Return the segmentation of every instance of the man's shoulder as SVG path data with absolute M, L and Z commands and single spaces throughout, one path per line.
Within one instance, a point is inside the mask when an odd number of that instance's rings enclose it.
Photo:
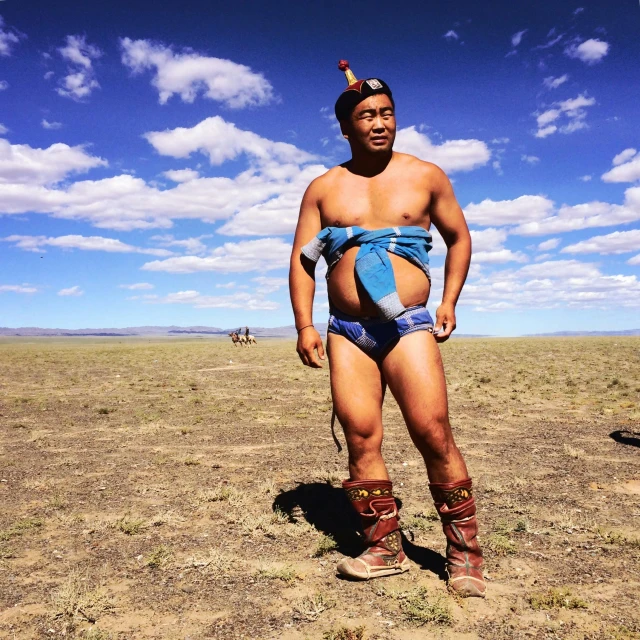
M 423 160 L 411 154 L 394 151 L 394 159 L 399 167 L 422 173 L 427 177 L 431 177 L 438 178 L 442 176 L 446 176 L 445 172 L 436 164 L 428 161 Z
M 320 194 L 334 183 L 338 178 L 340 174 L 344 172 L 344 168 L 343 165 L 338 165 L 329 169 L 324 173 L 312 180 L 308 187 L 308 191 Z

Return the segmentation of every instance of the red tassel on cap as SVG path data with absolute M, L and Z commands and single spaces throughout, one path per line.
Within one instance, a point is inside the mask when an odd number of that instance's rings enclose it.
M 338 64 L 338 68 L 345 73 L 346 78 L 348 87 L 357 82 L 357 80 L 354 74 L 351 70 L 349 66 L 349 62 L 347 60 L 341 59 Z

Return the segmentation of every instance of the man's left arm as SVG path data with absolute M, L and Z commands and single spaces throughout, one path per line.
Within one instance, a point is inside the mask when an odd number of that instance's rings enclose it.
M 455 309 L 458 299 L 467 276 L 471 257 L 471 237 L 461 208 L 457 201 L 450 181 L 442 170 L 437 169 L 430 208 L 431 221 L 440 233 L 447 247 L 447 253 L 445 263 L 444 288 L 442 301 L 436 312 L 436 321 L 434 329 L 434 334 L 438 342 L 446 341 L 456 327 Z

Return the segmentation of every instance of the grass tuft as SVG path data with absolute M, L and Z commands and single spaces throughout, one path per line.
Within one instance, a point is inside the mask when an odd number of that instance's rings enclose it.
M 72 571 L 61 585 L 53 594 L 52 599 L 56 617 L 80 618 L 93 623 L 103 614 L 113 609 L 113 604 L 102 587 L 89 588 L 87 576 L 77 571 Z
M 116 529 L 127 535 L 136 535 L 142 532 L 147 526 L 146 522 L 142 519 L 133 517 L 128 514 L 116 521 L 113 525 Z
M 234 565 L 240 562 L 231 556 L 221 551 L 211 548 L 206 555 L 192 556 L 186 564 L 184 568 L 194 568 L 198 569 L 203 573 L 209 574 L 215 577 L 220 577 L 229 575 Z
M 394 594 L 395 599 L 399 600 L 401 609 L 406 620 L 413 624 L 420 626 L 430 623 L 446 626 L 453 624 L 453 616 L 448 603 L 444 597 L 439 594 L 430 601 L 428 591 L 425 587 L 419 587 L 411 591 Z
M 318 619 L 320 615 L 329 609 L 335 607 L 335 602 L 321 593 L 307 596 L 297 601 L 293 608 L 294 615 L 294 619 L 312 622 Z
M 173 555 L 171 549 L 164 545 L 159 545 L 151 551 L 147 557 L 145 558 L 144 565 L 151 568 L 158 568 L 168 563 L 172 559 Z
M 280 580 L 288 584 L 292 584 L 296 580 L 301 578 L 295 569 L 295 568 L 290 565 L 282 567 L 263 567 L 259 569 L 256 575 L 257 579 L 274 580 Z
M 530 606 L 535 610 L 546 610 L 563 608 L 570 609 L 588 609 L 588 603 L 580 598 L 571 595 L 570 589 L 565 588 L 561 589 L 551 588 L 548 591 L 531 595 L 529 599 Z
M 42 519 L 36 518 L 24 518 L 14 523 L 12 526 L 4 530 L 0 530 L 0 541 L 6 541 L 12 538 L 21 536 L 27 533 L 43 526 L 44 522 Z
M 508 536 L 503 533 L 493 533 L 486 538 L 484 544 L 487 549 L 497 556 L 501 556 L 512 555 L 516 553 L 517 549 L 515 542 L 511 540 Z
M 354 628 L 350 628 L 343 626 L 338 628 L 327 631 L 323 633 L 323 640 L 365 640 L 365 626 L 361 626 Z
M 312 557 L 321 557 L 333 551 L 337 548 L 337 543 L 332 536 L 323 534 L 318 541 Z

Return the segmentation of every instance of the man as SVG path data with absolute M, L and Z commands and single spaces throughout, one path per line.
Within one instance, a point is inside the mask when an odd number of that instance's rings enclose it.
M 410 563 L 403 551 L 397 510 L 387 469 L 381 455 L 383 398 L 387 384 L 400 406 L 411 437 L 425 461 L 432 495 L 446 534 L 449 588 L 462 596 L 485 596 L 485 585 L 482 574 L 482 554 L 477 541 L 476 509 L 466 465 L 454 442 L 449 422 L 445 377 L 437 343 L 447 340 L 456 326 L 455 307 L 469 268 L 471 252 L 470 234 L 448 178 L 438 166 L 392 150 L 396 132 L 395 107 L 390 88 L 381 79 L 356 80 L 345 60 L 338 65 L 347 75 L 348 87 L 337 100 L 335 109 L 342 133 L 351 148 L 352 158 L 311 182 L 303 198 L 291 256 L 290 290 L 298 337 L 297 350 L 304 365 L 320 368 L 325 357 L 322 340 L 313 325 L 312 311 L 315 288 L 315 262 L 324 254 L 329 266 L 327 277 L 330 313 L 327 343 L 334 410 L 344 430 L 349 454 L 349 479 L 342 484 L 361 519 L 367 547 L 358 558 L 344 558 L 337 567 L 340 574 L 353 579 L 367 579 L 408 571 Z M 438 229 L 447 246 L 443 299 L 436 312 L 435 328 L 426 307 L 430 289 L 428 259 L 431 223 Z

